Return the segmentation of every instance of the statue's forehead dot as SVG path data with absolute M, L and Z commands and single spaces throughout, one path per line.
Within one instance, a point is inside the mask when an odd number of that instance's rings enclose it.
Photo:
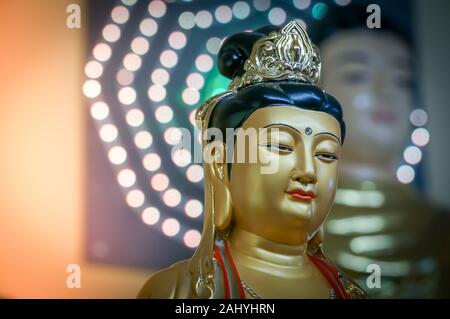
M 312 130 L 310 127 L 306 127 L 305 129 L 305 133 L 308 135 L 311 135 L 313 131 Z

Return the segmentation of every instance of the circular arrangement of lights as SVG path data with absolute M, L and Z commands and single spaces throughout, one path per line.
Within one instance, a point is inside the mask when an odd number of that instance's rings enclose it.
M 181 55 L 188 45 L 193 29 L 205 29 L 227 25 L 235 21 L 241 21 L 263 12 L 268 22 L 277 25 L 285 23 L 290 12 L 281 6 L 273 6 L 270 0 L 239 1 L 223 4 L 211 9 L 187 10 L 178 13 L 175 26 L 168 34 L 165 45 L 158 48 L 152 40 L 161 32 L 160 24 L 170 9 L 167 3 L 159 0 L 149 1 L 146 14 L 138 24 L 137 32 L 129 41 L 128 50 L 124 53 L 119 67 L 115 74 L 116 93 L 115 102 L 107 102 L 102 87 L 104 71 L 109 64 L 115 47 L 120 41 L 124 30 L 131 17 L 131 10 L 138 0 L 123 0 L 111 10 L 108 21 L 102 29 L 99 41 L 93 46 L 91 58 L 87 62 L 84 69 L 86 79 L 81 89 L 90 103 L 90 114 L 95 123 L 108 158 L 116 173 L 116 179 L 124 195 L 124 199 L 128 206 L 137 213 L 144 224 L 155 227 L 165 235 L 178 241 L 190 248 L 195 248 L 199 243 L 201 235 L 199 231 L 188 227 L 182 218 L 197 219 L 203 214 L 203 204 L 197 198 L 192 198 L 176 188 L 162 160 L 165 156 L 156 148 L 155 137 L 147 128 L 156 123 L 166 147 L 170 149 L 179 143 L 183 134 L 175 124 L 180 110 L 187 116 L 196 137 L 195 142 L 201 145 L 201 134 L 194 124 L 195 108 L 199 103 L 209 75 L 214 68 L 214 57 L 218 52 L 224 37 L 211 35 L 204 38 L 204 45 L 194 60 L 192 69 L 185 75 L 184 86 L 179 90 L 181 105 L 170 102 L 168 86 L 180 65 Z M 411 137 L 412 144 L 405 149 L 403 155 L 405 162 L 397 169 L 397 179 L 403 183 L 411 183 L 415 177 L 415 168 L 423 158 L 422 149 L 429 141 L 429 133 L 424 126 L 427 121 L 426 111 L 417 109 L 411 112 L 410 120 L 415 127 Z M 193 163 L 193 154 L 186 150 L 176 150 L 170 154 L 171 164 L 182 173 L 187 182 L 199 185 L 203 179 L 203 170 L 201 164 Z M 149 82 L 145 94 L 139 94 L 141 89 L 135 81 L 144 64 L 145 56 L 158 53 L 156 63 L 147 76 Z M 291 5 L 298 10 L 310 10 L 313 18 L 320 19 L 326 12 L 328 6 L 320 1 L 312 5 L 310 0 L 293 0 Z M 129 132 L 121 132 L 111 114 L 111 108 L 120 109 Z M 128 152 L 135 152 L 139 155 L 142 167 L 132 167 Z M 121 137 L 122 133 L 130 133 L 134 139 L 132 147 L 123 143 Z M 140 186 L 137 171 L 145 170 L 147 183 Z M 149 104 L 154 116 L 150 119 L 142 107 L 143 104 Z M 159 195 L 159 203 L 152 203 L 145 192 Z M 162 213 L 163 206 L 178 211 L 180 215 Z M 347 6 L 351 0 L 335 0 L 337 5 Z M 222 92 L 225 88 L 216 88 L 211 94 Z M 144 103 L 139 100 L 143 95 L 148 99 Z M 298 20 L 305 25 L 304 20 Z

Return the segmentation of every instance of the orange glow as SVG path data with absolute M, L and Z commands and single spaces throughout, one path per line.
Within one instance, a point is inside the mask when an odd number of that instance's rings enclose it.
M 85 132 L 90 110 L 81 89 L 85 80 L 84 69 L 87 62 L 85 58 L 86 6 L 80 1 L 20 0 L 0 3 L 0 36 L 4 50 L 0 50 L 0 79 L 2 86 L 0 97 L 0 148 L 2 152 L 0 167 L 2 190 L 0 194 L 0 297 L 20 298 L 134 298 L 150 271 L 93 264 L 86 261 L 84 249 L 85 163 L 86 153 Z M 65 24 L 67 16 L 66 7 L 73 2 L 81 5 L 82 29 L 68 29 Z M 68 264 L 78 264 L 81 268 L 81 289 L 70 289 L 66 287 L 67 269 Z M 99 54 L 106 58 L 109 54 L 100 47 Z M 99 110 L 102 117 L 105 110 Z

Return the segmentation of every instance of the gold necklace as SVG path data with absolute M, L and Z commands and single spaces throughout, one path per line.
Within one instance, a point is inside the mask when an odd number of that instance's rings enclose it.
M 241 282 L 243 287 L 250 295 L 253 299 L 262 299 L 256 292 L 256 291 L 249 286 L 245 281 L 241 279 Z M 335 290 L 332 288 L 331 287 L 329 299 L 337 299 Z

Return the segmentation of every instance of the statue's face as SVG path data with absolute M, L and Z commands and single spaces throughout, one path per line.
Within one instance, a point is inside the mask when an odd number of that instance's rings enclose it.
M 343 108 L 347 127 L 347 131 L 344 163 L 348 158 L 353 162 L 357 162 L 382 166 L 391 163 L 400 156 L 408 134 L 409 127 L 408 118 L 412 105 L 412 97 L 410 85 L 411 79 L 411 57 L 408 47 L 396 37 L 388 33 L 370 32 L 363 30 L 342 31 L 327 39 L 320 48 L 323 65 L 322 77 L 324 89 L 339 100 Z
M 233 218 L 236 226 L 268 239 L 288 244 L 293 244 L 302 242 L 314 233 L 324 221 L 332 205 L 336 188 L 338 165 L 341 147 L 340 140 L 341 133 L 338 121 L 330 115 L 323 112 L 305 110 L 290 106 L 276 106 L 257 109 L 243 124 L 242 129 L 254 128 L 261 133 L 256 146 L 258 154 L 256 162 L 233 163 L 231 171 L 230 187 L 233 209 Z M 262 174 L 263 167 L 278 167 L 272 174 Z

